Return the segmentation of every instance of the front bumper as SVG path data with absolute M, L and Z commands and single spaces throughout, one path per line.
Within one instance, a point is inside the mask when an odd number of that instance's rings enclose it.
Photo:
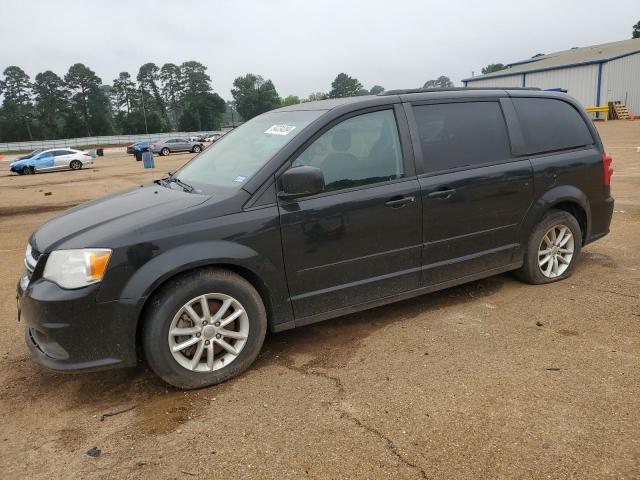
M 95 285 L 75 290 L 66 290 L 49 281 L 41 278 L 30 282 L 23 288 L 26 283 L 23 276 L 17 287 L 18 309 L 26 324 L 26 342 L 34 361 L 50 369 L 69 372 L 99 370 L 136 365 L 136 334 L 137 302 L 125 300 L 97 303 L 96 297 L 99 286 Z

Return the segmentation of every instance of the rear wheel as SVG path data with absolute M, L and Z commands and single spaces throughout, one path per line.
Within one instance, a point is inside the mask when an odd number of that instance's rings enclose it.
M 82 162 L 78 160 L 75 160 L 71 161 L 69 166 L 71 170 L 78 170 L 82 168 Z
M 266 313 L 260 296 L 250 283 L 241 277 L 226 270 L 214 269 L 205 269 L 182 275 L 162 288 L 153 297 L 143 319 L 142 341 L 146 359 L 153 370 L 166 382 L 179 388 L 188 389 L 214 385 L 238 375 L 250 366 L 258 355 L 265 337 L 267 325 Z
M 163 147 L 160 152 L 161 156 L 166 156 L 170 154 L 170 150 L 166 147 Z
M 532 232 L 527 245 L 523 266 L 516 273 L 517 277 L 528 283 L 535 284 L 549 283 L 567 278 L 574 272 L 581 249 L 582 243 L 582 233 L 578 221 L 570 213 L 559 210 L 552 210 L 545 215 Z

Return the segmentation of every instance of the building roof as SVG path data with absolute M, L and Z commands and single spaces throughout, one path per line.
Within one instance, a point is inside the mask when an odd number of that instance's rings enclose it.
M 572 66 L 585 65 L 603 62 L 637 53 L 640 53 L 640 38 L 638 38 L 585 47 L 578 47 L 508 64 L 506 69 L 485 75 L 480 75 L 464 79 L 463 81 L 470 81 L 488 78 L 492 78 L 543 70 L 550 70 Z

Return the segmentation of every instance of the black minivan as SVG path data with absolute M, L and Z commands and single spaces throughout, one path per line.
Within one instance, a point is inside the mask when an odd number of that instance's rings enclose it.
M 257 116 L 230 133 L 166 178 L 75 207 L 39 227 L 28 241 L 24 271 L 17 288 L 19 314 L 26 320 L 26 340 L 34 360 L 47 367 L 65 371 L 93 370 L 134 365 L 140 352 L 158 375 L 175 387 L 194 388 L 219 383 L 246 370 L 259 354 L 267 329 L 278 332 L 512 270 L 527 283 L 540 284 L 564 279 L 573 273 L 582 247 L 608 233 L 614 205 L 610 192 L 611 162 L 592 123 L 578 103 L 566 94 L 523 89 L 392 90 L 377 96 L 335 99 L 289 106 Z

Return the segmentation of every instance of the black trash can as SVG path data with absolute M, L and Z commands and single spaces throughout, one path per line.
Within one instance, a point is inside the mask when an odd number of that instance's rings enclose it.
M 96 151 L 97 156 L 104 156 L 104 149 L 102 148 L 97 148 Z
M 141 151 L 136 149 L 135 151 L 135 155 L 136 161 L 142 161 L 142 153 Z

